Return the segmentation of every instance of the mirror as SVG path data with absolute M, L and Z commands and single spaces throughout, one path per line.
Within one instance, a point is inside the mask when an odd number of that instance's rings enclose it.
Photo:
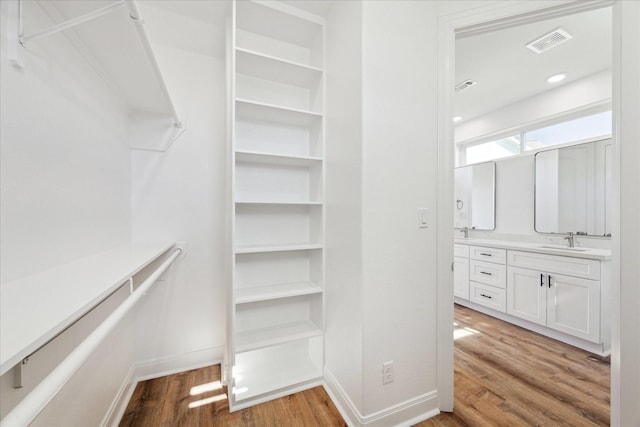
M 454 192 L 455 196 L 454 215 L 454 228 L 461 228 L 467 227 L 471 229 L 490 230 L 495 230 L 495 162 L 488 162 L 455 168 L 454 179 Z
M 566 233 L 570 232 L 595 236 L 611 236 L 611 214 L 610 210 L 611 182 L 612 139 L 607 139 L 537 153 L 535 157 L 535 230 L 540 233 Z

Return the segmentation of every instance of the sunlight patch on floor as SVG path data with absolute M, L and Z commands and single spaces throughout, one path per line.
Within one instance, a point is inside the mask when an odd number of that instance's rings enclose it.
M 458 323 L 454 321 L 454 340 L 474 335 L 481 333 L 480 332 L 472 328 L 468 327 L 459 327 Z

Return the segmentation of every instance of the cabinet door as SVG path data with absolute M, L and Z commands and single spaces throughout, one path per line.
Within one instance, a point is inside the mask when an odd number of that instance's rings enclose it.
M 547 327 L 596 343 L 600 342 L 600 282 L 598 281 L 554 274 L 550 273 L 550 286 L 547 291 Z
M 454 296 L 457 297 L 468 300 L 469 298 L 469 258 L 455 257 L 454 260 Z
M 546 317 L 547 313 L 546 306 L 547 302 L 546 300 L 547 288 L 546 277 L 542 273 L 538 271 L 514 267 L 508 267 L 507 290 L 507 313 L 520 318 L 542 325 L 546 325 Z

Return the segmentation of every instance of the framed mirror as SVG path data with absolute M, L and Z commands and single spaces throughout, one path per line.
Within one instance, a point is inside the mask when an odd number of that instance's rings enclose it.
M 454 228 L 460 228 L 467 227 L 471 229 L 486 230 L 495 230 L 495 162 L 485 162 L 456 168 L 454 172 L 454 192 L 455 196 L 454 215 Z
M 610 203 L 612 179 L 611 174 L 612 148 L 612 139 L 607 139 L 540 152 L 535 155 L 535 230 L 540 233 L 565 233 L 572 232 L 583 235 L 611 237 L 611 220 Z

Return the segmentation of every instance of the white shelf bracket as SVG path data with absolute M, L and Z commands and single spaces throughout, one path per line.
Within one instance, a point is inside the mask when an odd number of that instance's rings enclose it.
M 13 372 L 13 388 L 17 389 L 23 387 L 23 365 L 27 364 L 29 359 L 25 357 L 21 362 L 14 366 L 12 370 Z
M 4 7 L 6 7 L 8 17 L 7 24 L 9 27 L 7 30 L 7 55 L 13 65 L 17 68 L 24 69 L 25 65 L 24 47 L 22 43 L 23 21 L 23 4 L 21 0 L 7 0 L 6 2 L 2 2 Z

